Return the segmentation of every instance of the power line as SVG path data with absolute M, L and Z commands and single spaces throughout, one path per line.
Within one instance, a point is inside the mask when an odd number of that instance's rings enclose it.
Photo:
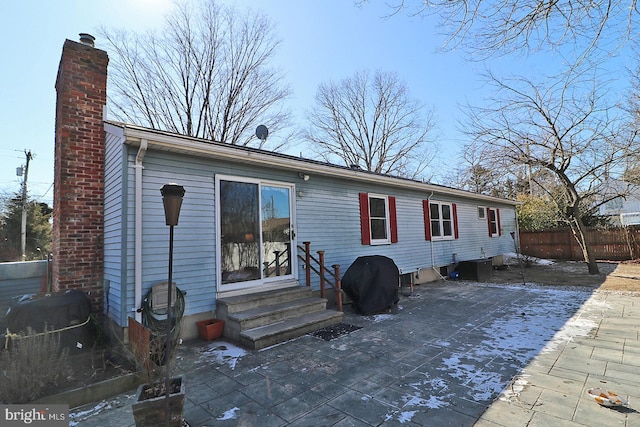
M 42 200 L 52 188 L 53 187 L 53 183 L 51 183 L 47 189 L 42 195 L 38 197 L 38 199 Z

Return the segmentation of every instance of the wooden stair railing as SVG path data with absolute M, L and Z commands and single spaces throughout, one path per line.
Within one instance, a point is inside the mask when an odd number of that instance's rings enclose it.
M 304 247 L 298 245 L 299 249 L 304 252 L 304 257 L 298 254 L 298 258 L 305 263 L 306 279 L 306 286 L 311 287 L 311 269 L 320 277 L 320 296 L 325 299 L 325 293 L 326 283 L 332 286 L 334 290 L 336 301 L 336 307 L 338 311 L 342 312 L 342 296 L 340 272 L 340 265 L 336 264 L 332 265 L 333 272 L 326 268 L 324 257 L 324 251 L 316 251 L 319 258 L 315 258 L 310 251 L 310 242 L 303 242 Z M 333 281 L 326 277 L 326 273 L 333 277 Z M 312 261 L 319 267 L 317 268 L 313 265 Z

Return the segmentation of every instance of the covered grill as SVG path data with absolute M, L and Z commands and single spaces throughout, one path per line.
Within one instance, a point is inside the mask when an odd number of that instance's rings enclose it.
M 399 270 L 393 260 L 384 256 L 375 255 L 359 257 L 350 265 L 342 279 L 342 287 L 345 292 L 353 301 L 354 306 L 359 313 L 366 315 L 383 311 L 398 302 Z

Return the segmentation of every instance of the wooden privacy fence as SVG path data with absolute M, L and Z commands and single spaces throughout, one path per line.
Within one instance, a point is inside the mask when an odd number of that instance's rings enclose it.
M 572 229 L 555 229 L 539 231 L 520 231 L 520 249 L 523 254 L 543 258 L 582 261 L 584 258 L 581 249 L 571 230 Z M 640 258 L 640 228 L 632 227 L 627 228 L 601 229 L 588 229 L 587 240 L 591 245 L 595 259 L 602 260 L 627 260 Z

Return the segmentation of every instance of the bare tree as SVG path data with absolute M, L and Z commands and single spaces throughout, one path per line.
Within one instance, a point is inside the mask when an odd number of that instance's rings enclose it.
M 447 173 L 444 179 L 444 184 L 457 188 L 481 194 L 512 199 L 515 200 L 518 193 L 522 192 L 526 184 L 523 177 L 524 173 L 517 170 L 511 170 L 511 173 L 506 173 L 502 170 L 486 166 L 482 157 L 482 150 L 475 144 L 469 144 L 462 150 L 462 154 L 458 163 L 447 168 Z
M 565 44 L 579 47 L 578 57 L 582 57 L 605 40 L 608 44 L 607 49 L 614 49 L 624 44 L 635 35 L 640 17 L 638 6 L 636 0 L 596 0 L 592 1 L 574 0 L 398 0 L 390 3 L 390 15 L 405 10 L 412 14 L 425 14 L 436 15 L 440 18 L 450 46 L 462 45 L 484 56 L 521 50 L 537 49 L 542 46 L 556 47 Z M 369 0 L 360 0 L 355 3 L 365 3 Z
M 621 109 L 608 103 L 603 94 L 607 88 L 577 72 L 546 80 L 547 84 L 520 78 L 501 81 L 493 76 L 488 76 L 497 90 L 489 106 L 471 107 L 468 126 L 469 132 L 482 147 L 486 165 L 506 171 L 517 166 L 524 165 L 547 171 L 563 189 L 561 193 L 549 193 L 557 205 L 564 208 L 564 217 L 569 224 L 581 248 L 590 273 L 598 274 L 598 268 L 587 239 L 583 216 L 611 200 L 624 195 L 626 190 L 611 184 L 613 178 L 623 176 L 628 156 L 639 148 L 637 136 L 625 126 Z
M 337 157 L 347 166 L 356 165 L 370 171 L 415 179 L 424 172 L 435 155 L 435 150 L 428 136 L 433 129 L 433 112 L 425 110 L 424 105 L 410 97 L 407 86 L 393 73 L 377 72 L 372 76 L 367 72 L 357 72 L 353 77 L 347 78 L 338 83 L 321 84 L 317 90 L 314 109 L 308 114 L 309 127 L 304 136 L 312 144 L 312 148 L 325 160 L 331 161 Z
M 101 29 L 111 57 L 109 80 L 110 90 L 109 104 L 117 119 L 186 135 L 244 146 L 260 143 L 254 136 L 254 131 L 259 124 L 268 125 L 272 135 L 290 124 L 289 114 L 281 105 L 291 92 L 282 83 L 281 73 L 268 65 L 280 43 L 274 36 L 274 28 L 265 16 L 249 11 L 242 13 L 233 8 L 219 5 L 215 0 L 202 0 L 195 3 L 186 1 L 178 2 L 175 13 L 166 18 L 165 25 L 160 32 L 137 33 L 133 31 Z

